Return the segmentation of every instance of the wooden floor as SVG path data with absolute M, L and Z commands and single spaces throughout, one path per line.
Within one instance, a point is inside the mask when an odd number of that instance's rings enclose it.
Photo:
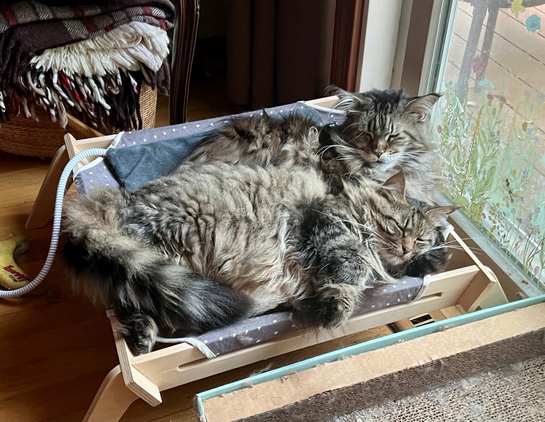
M 69 279 L 58 256 L 52 270 L 42 285 L 32 293 L 19 299 L 0 300 L 0 421 L 77 421 L 82 419 L 104 376 L 117 364 L 112 335 L 104 310 L 93 309 L 88 303 L 71 295 Z M 24 231 L 24 224 L 48 167 L 49 161 L 36 158 L 18 157 L 0 152 L 0 241 L 11 235 L 24 235 L 29 239 L 31 248 L 19 261 L 22 268 L 32 276 L 36 275 L 43 264 L 49 245 L 51 227 L 29 231 Z M 379 327 L 372 330 L 326 343 L 202 380 L 164 392 L 162 405 L 154 409 L 140 400 L 132 405 L 121 420 L 129 421 L 197 421 L 192 409 L 192 401 L 194 394 L 247 376 L 256 372 L 274 368 L 335 349 L 392 333 L 388 327 Z M 210 98 L 218 97 L 218 87 L 214 84 L 202 84 L 191 90 L 189 120 L 197 120 L 214 116 L 230 114 L 236 111 L 223 96 L 214 105 L 209 102 Z M 163 97 L 159 103 L 157 125 L 164 125 L 168 120 L 167 103 Z

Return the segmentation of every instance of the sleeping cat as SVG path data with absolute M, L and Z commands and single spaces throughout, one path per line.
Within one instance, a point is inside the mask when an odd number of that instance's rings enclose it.
M 337 175 L 344 178 L 360 175 L 382 183 L 394 174 L 401 171 L 406 179 L 408 197 L 430 204 L 434 203 L 433 199 L 439 178 L 434 165 L 435 156 L 432 140 L 432 135 L 427 116 L 440 96 L 434 93 L 418 97 L 410 97 L 402 90 L 371 91 L 363 93 L 352 93 L 340 90 L 334 91 L 340 98 L 339 108 L 346 110 L 346 120 L 340 125 L 327 125 L 320 132 L 320 142 L 323 152 L 321 161 L 325 169 L 325 173 Z
M 434 156 L 429 125 L 427 115 L 439 97 L 436 93 L 418 97 L 410 97 L 402 90 L 373 91 L 362 93 L 351 93 L 332 86 L 328 92 L 339 96 L 338 108 L 345 110 L 346 118 L 342 124 L 319 127 L 311 117 L 292 113 L 277 117 L 269 116 L 264 112 L 260 115 L 234 117 L 216 133 L 198 145 L 184 161 L 202 164 L 216 162 L 265 166 L 310 167 L 317 169 L 327 182 L 332 192 L 337 193 L 342 186 L 341 180 L 352 180 L 362 176 L 381 182 L 398 172 L 402 171 L 407 180 L 407 192 L 410 197 L 431 204 L 438 177 L 433 165 Z
M 351 315 L 361 298 L 361 292 L 375 282 L 392 281 L 392 275 L 402 271 L 415 256 L 422 254 L 435 243 L 436 229 L 444 216 L 453 211 L 452 207 L 415 208 L 405 197 L 404 177 L 400 172 L 381 185 L 364 180 L 346 186 L 338 197 L 327 193 L 327 186 L 313 169 L 264 168 L 217 163 L 213 165 L 192 166 L 186 171 L 156 180 L 134 192 L 97 188 L 88 196 L 72 200 L 67 206 L 64 221 L 64 231 L 70 236 L 64 250 L 66 261 L 76 272 L 75 285 L 97 304 L 113 307 L 122 326 L 122 332 L 132 352 L 136 354 L 151 351 L 158 331 L 167 335 L 175 331 L 195 334 L 229 324 L 236 320 L 267 312 L 281 305 L 295 306 L 307 320 L 318 326 L 329 327 L 340 325 Z
M 202 164 L 217 162 L 291 168 L 303 167 L 316 169 L 327 183 L 330 192 L 336 194 L 341 191 L 346 182 L 357 182 L 362 176 L 381 182 L 400 171 L 406 176 L 408 196 L 422 202 L 432 204 L 439 178 L 434 166 L 434 154 L 431 131 L 427 116 L 440 95 L 430 94 L 419 97 L 410 97 L 402 90 L 371 91 L 363 93 L 352 93 L 331 86 L 326 94 L 339 96 L 338 108 L 345 111 L 347 119 L 340 125 L 328 125 L 321 128 L 310 115 L 290 113 L 283 115 L 269 116 L 264 112 L 260 115 L 234 117 L 216 133 L 200 143 L 184 161 Z M 427 254 L 423 255 L 409 267 L 406 275 L 421 277 L 432 272 L 438 272 L 446 265 L 449 255 L 442 232 L 443 228 L 437 228 L 436 238 L 437 242 Z

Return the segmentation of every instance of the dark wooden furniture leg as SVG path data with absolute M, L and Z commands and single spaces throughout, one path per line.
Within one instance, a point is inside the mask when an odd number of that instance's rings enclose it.
M 170 124 L 177 124 L 185 122 L 187 118 L 187 106 L 189 91 L 190 78 L 196 40 L 200 9 L 200 0 L 175 0 L 176 10 L 176 25 L 174 30 L 171 65 L 172 72 L 169 104 L 170 108 Z

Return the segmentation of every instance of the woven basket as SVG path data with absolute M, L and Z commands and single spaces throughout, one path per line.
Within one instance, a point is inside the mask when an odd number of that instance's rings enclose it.
M 64 144 L 64 134 L 71 133 L 77 140 L 90 137 L 69 126 L 63 130 L 58 123 L 52 122 L 48 113 L 38 106 L 36 110 L 39 118 L 39 122 L 20 116 L 10 116 L 10 121 L 0 126 L 0 151 L 18 155 L 37 157 L 53 157 L 59 147 Z M 140 105 L 143 129 L 153 128 L 155 123 L 157 92 L 147 85 L 142 83 L 140 98 Z M 120 131 L 114 128 L 110 128 L 110 133 L 116 133 Z

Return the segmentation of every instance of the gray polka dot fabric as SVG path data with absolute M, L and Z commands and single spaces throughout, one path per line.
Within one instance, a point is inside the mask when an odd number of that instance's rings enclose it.
M 110 148 L 119 149 L 161 141 L 173 140 L 182 136 L 188 136 L 209 131 L 226 123 L 231 116 L 224 116 L 210 119 L 170 126 L 132 132 L 121 132 L 114 140 Z M 120 184 L 114 175 L 115 173 L 108 162 L 102 157 L 77 170 L 74 179 L 78 192 L 82 195 L 86 195 L 94 186 L 101 185 L 119 188 Z M 345 114 L 341 111 L 328 109 L 314 106 L 304 102 L 271 108 L 265 110 L 271 117 L 297 111 L 303 111 L 312 112 L 320 116 L 324 124 L 337 123 L 344 120 Z M 242 115 L 251 115 L 264 113 L 261 111 L 254 111 L 240 114 Z
M 255 345 L 279 338 L 284 335 L 292 333 L 302 329 L 309 328 L 305 322 L 298 318 L 296 313 L 288 312 L 278 312 L 271 314 L 253 317 L 227 327 L 211 331 L 197 337 L 187 338 L 174 338 L 170 339 L 160 338 L 159 341 L 165 343 L 176 343 L 185 342 L 197 347 L 206 357 L 211 358 L 236 350 Z M 423 280 L 419 278 L 406 277 L 393 284 L 378 285 L 365 291 L 362 302 L 355 314 L 358 315 L 412 301 L 420 295 L 423 290 Z
M 296 314 L 289 312 L 280 312 L 248 319 L 224 328 L 212 331 L 197 337 L 169 339 L 162 338 L 158 340 L 165 343 L 187 342 L 200 349 L 207 357 L 211 358 L 232 351 L 262 343 L 302 329 L 307 328 L 304 322 L 298 319 Z M 182 134 L 190 135 L 213 129 L 228 121 L 229 116 L 140 131 L 120 133 L 113 142 L 111 148 L 122 148 L 178 138 Z M 365 292 L 363 302 L 356 313 L 360 314 L 400 304 L 413 300 L 425 289 L 422 279 L 406 277 L 395 284 L 379 285 Z M 80 168 L 74 178 L 75 184 L 80 194 L 85 195 L 94 187 L 100 185 L 115 187 L 120 187 L 107 160 L 100 158 L 87 165 Z M 267 109 L 266 112 L 272 115 L 291 112 L 297 110 L 311 109 L 319 113 L 324 124 L 335 124 L 344 120 L 344 112 L 314 106 L 304 102 L 300 102 L 284 106 Z M 252 115 L 263 111 L 255 111 L 243 114 Z

